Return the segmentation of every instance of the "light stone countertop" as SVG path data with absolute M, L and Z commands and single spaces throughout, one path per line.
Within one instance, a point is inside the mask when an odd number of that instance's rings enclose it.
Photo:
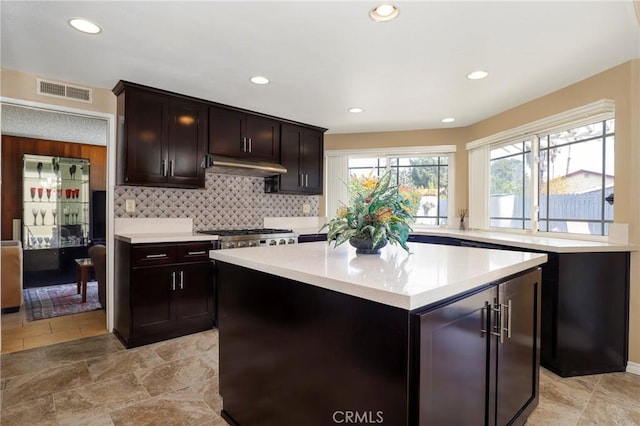
M 564 238 L 555 238 L 547 236 L 500 232 L 473 230 L 461 230 L 446 228 L 417 228 L 410 235 L 425 235 L 458 238 L 473 241 L 497 244 L 508 246 L 552 252 L 561 253 L 594 252 L 616 252 L 637 251 L 637 246 L 624 243 L 614 243 L 602 241 L 585 240 Z
M 287 278 L 327 289 L 400 308 L 410 310 L 434 303 L 539 265 L 547 261 L 547 256 L 543 254 L 414 243 L 408 243 L 413 254 L 409 255 L 397 245 L 390 245 L 382 249 L 382 255 L 356 255 L 353 247 L 346 243 L 335 249 L 324 241 L 304 244 L 219 250 L 211 250 L 209 255 L 212 259 Z
M 185 242 L 196 241 L 210 241 L 217 240 L 218 236 L 196 233 L 192 231 L 194 221 L 190 218 L 116 218 L 115 223 L 115 239 L 123 241 L 132 244 L 157 243 Z

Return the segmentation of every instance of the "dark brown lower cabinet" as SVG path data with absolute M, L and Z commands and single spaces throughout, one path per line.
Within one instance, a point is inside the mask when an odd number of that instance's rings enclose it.
M 538 403 L 540 296 L 541 273 L 537 270 L 511 279 L 505 282 L 422 314 L 416 313 L 414 319 L 419 340 L 418 425 L 502 425 L 523 423 Z
M 167 245 L 149 244 L 131 245 L 117 240 L 116 247 L 116 310 L 114 331 L 127 347 L 133 347 L 213 328 L 214 322 L 214 293 L 213 264 L 208 258 L 209 243 L 175 244 Z
M 536 268 L 432 305 L 410 311 L 216 260 L 215 271 L 219 294 L 219 389 L 224 402 L 223 417 L 231 425 L 296 425 L 319 426 L 343 423 L 434 426 L 443 425 L 492 425 L 523 424 L 538 403 L 540 308 L 540 269 Z

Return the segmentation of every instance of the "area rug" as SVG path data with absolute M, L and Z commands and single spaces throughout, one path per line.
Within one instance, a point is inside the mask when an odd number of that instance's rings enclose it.
M 25 314 L 27 321 L 32 321 L 62 316 L 97 310 L 102 308 L 98 299 L 98 294 L 97 281 L 89 281 L 87 285 L 87 299 L 85 303 L 82 303 L 82 295 L 77 293 L 77 283 L 26 289 L 23 290 Z

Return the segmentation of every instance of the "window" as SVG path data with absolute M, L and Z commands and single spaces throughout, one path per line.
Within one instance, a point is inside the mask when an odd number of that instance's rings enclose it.
M 369 175 L 380 176 L 389 169 L 392 174 L 392 184 L 408 187 L 413 190 L 417 198 L 415 216 L 417 224 L 438 225 L 446 225 L 449 212 L 449 156 L 434 155 L 433 156 L 389 157 L 360 158 L 350 156 L 348 160 L 348 173 L 350 177 L 364 177 Z
M 539 172 L 538 182 L 539 188 L 539 230 L 551 232 L 564 232 L 597 235 L 608 235 L 608 225 L 613 222 L 613 203 L 606 200 L 614 191 L 614 120 L 610 119 L 572 128 L 540 137 Z
M 523 139 L 489 146 L 489 226 L 498 228 L 533 229 L 545 232 L 552 232 L 597 235 L 608 235 L 608 227 L 613 221 L 615 119 L 603 119 L 583 124 L 575 125 L 548 132 L 538 132 Z M 532 190 L 533 184 L 538 188 Z M 534 161 L 537 153 L 538 161 Z
M 495 227 L 526 229 L 530 227 L 531 210 L 530 206 L 531 152 L 532 143 L 530 139 L 494 148 L 490 152 L 490 199 L 489 203 L 490 221 L 490 226 Z

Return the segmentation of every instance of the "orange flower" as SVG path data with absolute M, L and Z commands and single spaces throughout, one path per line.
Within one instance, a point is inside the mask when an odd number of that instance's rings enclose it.
M 393 216 L 393 211 L 390 207 L 386 206 L 385 207 L 381 207 L 379 208 L 375 211 L 375 215 L 378 221 L 385 223 L 385 222 L 389 222 Z

